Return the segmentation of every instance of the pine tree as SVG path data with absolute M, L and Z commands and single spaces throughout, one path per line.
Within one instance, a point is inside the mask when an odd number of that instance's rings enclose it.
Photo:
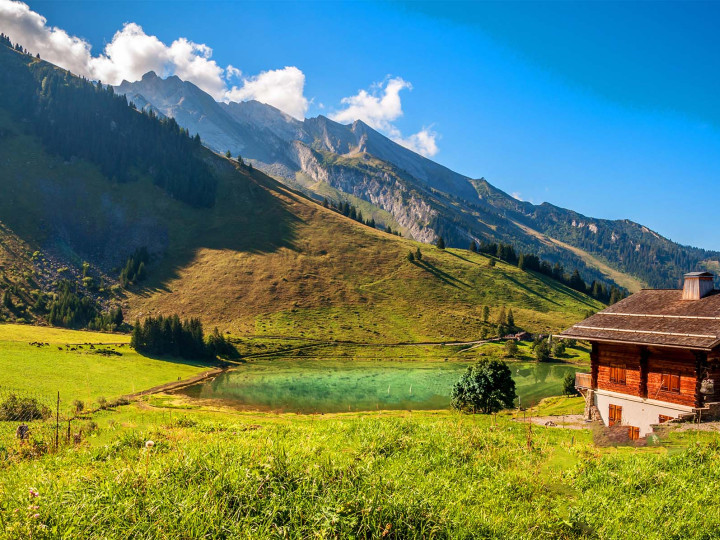
M 444 250 L 446 246 L 445 247 L 445 242 L 442 236 L 439 236 L 437 240 L 436 245 L 439 249 L 443 249 Z
M 225 157 L 229 159 L 230 158 L 232 157 L 231 152 L 230 150 L 227 150 L 225 154 Z
M 415 257 L 412 251 L 409 251 L 407 255 L 407 260 L 412 263 L 415 261 Z
M 514 314 L 513 313 L 512 308 L 510 308 L 507 315 L 507 325 L 511 328 L 515 328 Z
M 13 304 L 11 295 L 9 290 L 6 290 L 3 294 L 2 301 L 2 306 L 8 309 L 13 309 Z
M 476 253 L 478 252 L 478 247 L 475 241 L 476 240 L 472 240 L 470 244 L 469 249 L 471 252 Z
M 419 261 L 421 261 L 423 256 L 421 251 L 419 247 L 416 249 L 415 258 Z
M 507 319 L 507 315 L 505 306 L 502 306 L 499 311 L 497 317 L 497 321 L 496 321 L 498 325 L 506 326 L 508 323 Z
M 484 306 L 483 309 L 482 313 L 483 321 L 484 323 L 488 323 L 490 316 L 490 310 L 489 306 Z
M 525 258 L 524 254 L 521 254 L 519 257 L 518 261 L 518 265 L 517 265 L 520 270 L 525 270 Z

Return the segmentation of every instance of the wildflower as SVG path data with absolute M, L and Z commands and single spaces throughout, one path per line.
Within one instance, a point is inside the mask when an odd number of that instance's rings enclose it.
M 29 488 L 29 495 L 34 498 L 39 496 L 39 492 L 34 488 Z
M 154 446 L 154 442 L 152 440 L 148 440 L 145 444 L 145 447 L 148 449 L 152 448 Z
M 28 510 L 38 510 L 39 508 L 39 506 L 35 505 L 30 505 L 29 507 L 28 505 Z
M 35 519 L 39 519 L 40 518 L 40 514 L 37 513 L 33 515 L 34 520 Z

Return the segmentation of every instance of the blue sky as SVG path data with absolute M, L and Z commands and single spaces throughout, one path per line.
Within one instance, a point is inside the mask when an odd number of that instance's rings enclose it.
M 484 177 L 501 189 L 535 203 L 546 201 L 598 218 L 627 218 L 644 224 L 675 241 L 720 250 L 713 214 L 720 185 L 720 92 L 720 3 L 684 2 L 670 3 L 648 2 L 397 3 L 145 2 L 61 2 L 28 1 L 30 9 L 46 17 L 48 27 L 57 27 L 92 44 L 92 55 L 99 55 L 125 23 L 132 22 L 167 45 L 181 37 L 212 48 L 212 60 L 224 69 L 229 63 L 248 77 L 292 65 L 304 75 L 303 95 L 308 101 L 305 116 L 340 115 L 350 107 L 347 98 L 382 109 L 375 125 L 398 138 L 409 139 L 416 133 L 434 134 L 437 150 L 432 159 L 471 177 Z M 376 103 L 394 79 L 407 83 L 398 92 L 403 115 L 392 104 Z

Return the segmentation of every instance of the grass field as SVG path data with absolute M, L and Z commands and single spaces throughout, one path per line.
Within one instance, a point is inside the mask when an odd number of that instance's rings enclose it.
M 0 528 L 5 538 L 229 538 L 679 538 L 688 539 L 715 538 L 720 522 L 720 439 L 716 433 L 688 433 L 671 439 L 668 447 L 630 448 L 597 448 L 589 432 L 533 427 L 514 422 L 508 417 L 463 416 L 448 412 L 351 414 L 316 416 L 281 415 L 158 408 L 142 403 L 94 415 L 98 428 L 78 446 L 41 458 L 22 457 L 14 447 L 0 451 Z M 150 450 L 143 449 L 147 439 L 156 443 Z M 39 496 L 29 496 L 31 487 Z
M 68 404 L 77 399 L 92 405 L 100 396 L 109 399 L 122 395 L 136 392 L 169 382 L 188 378 L 208 370 L 209 365 L 199 362 L 186 362 L 175 359 L 159 359 L 146 357 L 129 348 L 129 336 L 120 334 L 108 334 L 20 325 L 1 324 L 0 329 L 0 387 L 4 392 L 17 391 L 52 397 L 60 392 L 62 402 Z M 39 347 L 29 344 L 33 342 L 43 342 L 51 345 Z M 88 345 L 76 345 L 93 343 L 96 348 L 90 349 Z M 97 351 L 112 351 L 106 355 Z

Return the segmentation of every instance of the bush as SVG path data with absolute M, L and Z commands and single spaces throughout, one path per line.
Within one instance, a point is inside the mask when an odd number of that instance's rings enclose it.
M 452 389 L 451 398 L 451 404 L 453 408 L 464 412 L 472 413 L 481 412 L 485 414 L 495 413 L 504 408 L 512 407 L 517 396 L 515 383 L 510 370 L 506 363 L 501 361 L 484 359 L 469 367 Z
M 580 395 L 575 386 L 575 373 L 568 372 L 564 377 L 562 382 L 563 386 L 563 394 L 569 396 Z
M 564 342 L 563 341 L 559 341 L 554 344 L 553 349 L 553 355 L 555 358 L 559 358 L 565 354 L 566 350 L 566 346 Z
M 76 414 L 80 414 L 84 409 L 84 402 L 80 400 L 74 400 L 73 404 L 73 408 Z
M 507 357 L 514 357 L 517 355 L 518 351 L 518 346 L 515 340 L 507 340 L 505 343 L 504 347 L 505 349 L 505 353 Z
M 537 361 L 541 362 L 545 362 L 550 360 L 551 356 L 550 346 L 547 340 L 543 340 L 535 345 L 534 350 Z
M 15 394 L 11 394 L 4 402 L 0 403 L 0 421 L 29 421 L 49 418 L 51 415 L 51 410 L 46 406 L 41 404 L 34 398 L 18 398 Z

